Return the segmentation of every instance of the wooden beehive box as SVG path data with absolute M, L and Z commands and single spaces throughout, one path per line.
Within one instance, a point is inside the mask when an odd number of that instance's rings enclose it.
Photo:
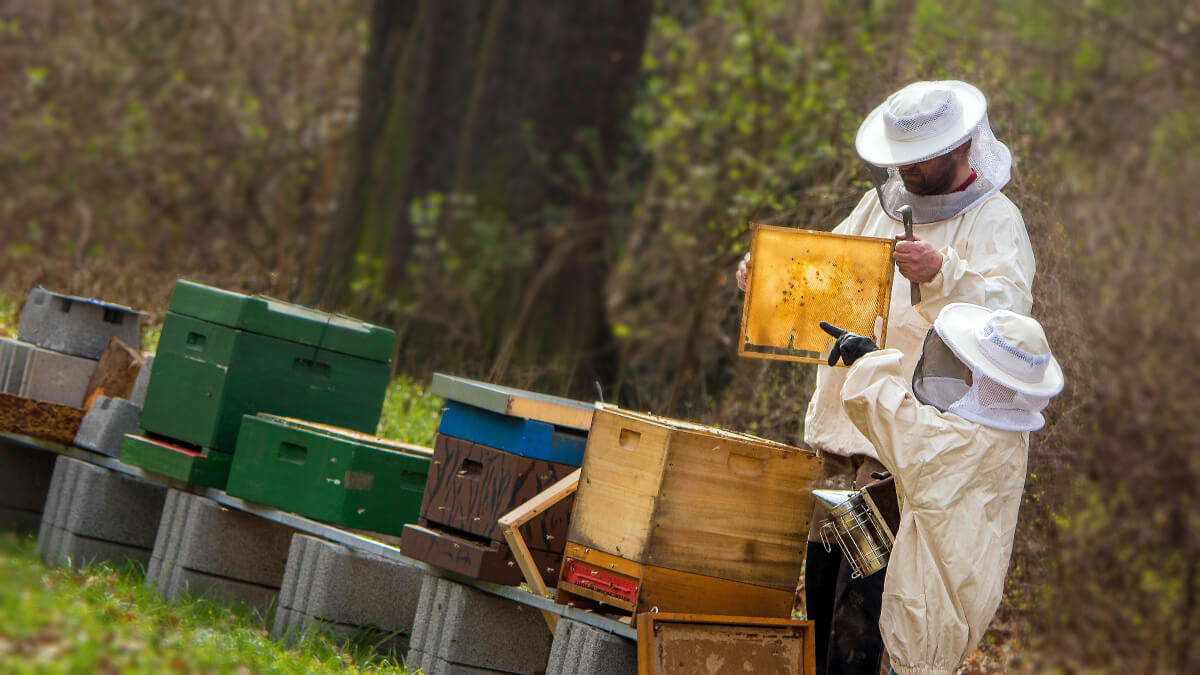
M 638 615 L 638 658 L 640 675 L 690 675 L 694 673 L 706 673 L 710 675 L 739 675 L 745 673 L 770 673 L 774 675 L 808 675 L 815 672 L 815 650 L 814 627 L 811 621 L 754 617 L 724 616 L 648 612 Z
M 403 554 L 473 578 L 509 585 L 521 583 L 522 575 L 499 526 L 499 518 L 579 468 L 586 443 L 585 426 L 591 417 L 592 405 L 439 374 L 430 390 L 446 398 L 418 523 L 405 526 L 401 544 Z M 573 500 L 569 497 L 521 526 L 520 530 L 540 571 L 549 578 L 557 578 Z
M 741 593 L 770 592 L 768 606 L 775 607 L 793 592 L 799 579 L 811 509 L 811 485 L 820 474 L 821 462 L 812 452 L 752 436 L 604 406 L 594 416 L 568 536 L 568 553 L 604 554 L 636 565 L 623 565 L 625 576 L 637 582 L 614 607 L 650 609 L 648 595 L 659 597 L 647 575 L 672 576 L 676 585 L 743 586 Z M 600 598 L 561 575 L 559 589 L 596 600 Z M 702 592 L 698 604 L 684 608 L 656 605 L 662 611 L 706 611 Z M 622 573 L 614 559 L 604 564 L 611 572 Z M 726 607 L 712 613 L 732 613 Z

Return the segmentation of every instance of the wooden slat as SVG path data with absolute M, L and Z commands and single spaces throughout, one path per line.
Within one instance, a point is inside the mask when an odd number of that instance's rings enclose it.
M 110 339 L 102 353 L 86 387 L 83 408 L 89 409 L 96 398 L 103 395 L 112 398 L 128 398 L 145 359 L 138 351 L 116 336 Z
M 641 560 L 647 546 L 662 475 L 666 461 L 670 430 L 662 425 L 627 417 L 609 409 L 596 410 L 585 454 L 581 480 L 571 521 L 570 540 L 597 549 L 611 552 L 632 560 Z
M 553 396 L 442 374 L 434 373 L 429 391 L 436 396 L 465 403 L 498 413 L 547 422 L 551 424 L 587 431 L 590 427 L 594 406 L 589 403 Z

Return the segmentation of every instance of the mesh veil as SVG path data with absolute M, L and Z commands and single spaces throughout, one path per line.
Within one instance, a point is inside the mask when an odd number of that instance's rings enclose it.
M 978 177 L 964 190 L 948 194 L 923 196 L 910 193 L 905 188 L 897 167 L 879 167 L 868 163 L 871 179 L 876 188 L 885 213 L 895 220 L 901 220 L 894 212 L 901 206 L 907 204 L 913 208 L 913 224 L 924 224 L 948 219 L 969 211 L 1003 188 L 1010 181 L 1012 158 L 1009 149 L 994 136 L 985 113 L 970 135 L 949 147 L 917 160 L 912 163 L 928 160 L 946 153 L 970 139 L 972 143 L 967 159 Z
M 948 412 L 988 427 L 1005 430 L 1030 431 L 1039 429 L 1045 424 L 1041 412 L 1049 402 L 1050 398 L 1015 391 L 990 378 L 977 368 L 969 368 L 940 337 L 932 327 L 926 335 L 921 358 L 914 371 L 912 386 L 918 400 L 943 412 Z M 968 370 L 971 374 L 971 385 L 966 384 Z

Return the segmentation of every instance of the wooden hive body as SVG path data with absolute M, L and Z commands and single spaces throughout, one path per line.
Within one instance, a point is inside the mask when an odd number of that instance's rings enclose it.
M 405 526 L 400 549 L 407 555 L 470 577 L 503 584 L 520 584 L 523 577 L 498 524 L 500 518 L 578 468 L 586 442 L 583 433 L 575 428 L 498 412 L 499 406 L 484 408 L 448 399 L 441 420 L 418 524 Z M 520 530 L 539 569 L 551 579 L 558 575 L 573 499 L 569 497 L 521 526 Z M 473 399 L 479 383 L 457 378 L 455 395 Z M 503 389 L 505 397 L 520 396 L 519 390 Z
M 799 579 L 811 506 L 811 484 L 820 474 L 821 461 L 811 452 L 741 434 L 604 407 L 595 413 L 568 537 L 571 542 L 641 564 L 791 592 Z

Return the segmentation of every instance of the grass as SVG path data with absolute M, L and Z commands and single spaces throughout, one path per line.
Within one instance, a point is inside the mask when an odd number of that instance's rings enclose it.
M 186 597 L 170 605 L 144 583 L 141 569 L 134 567 L 118 568 L 105 563 L 78 570 L 47 567 L 34 555 L 34 539 L 3 532 L 0 536 L 0 673 L 262 673 L 406 673 L 403 668 L 373 652 L 369 644 L 351 642 L 343 646 L 318 634 L 303 635 L 293 649 L 269 638 L 270 616 L 244 607 L 232 610 L 199 598 Z

